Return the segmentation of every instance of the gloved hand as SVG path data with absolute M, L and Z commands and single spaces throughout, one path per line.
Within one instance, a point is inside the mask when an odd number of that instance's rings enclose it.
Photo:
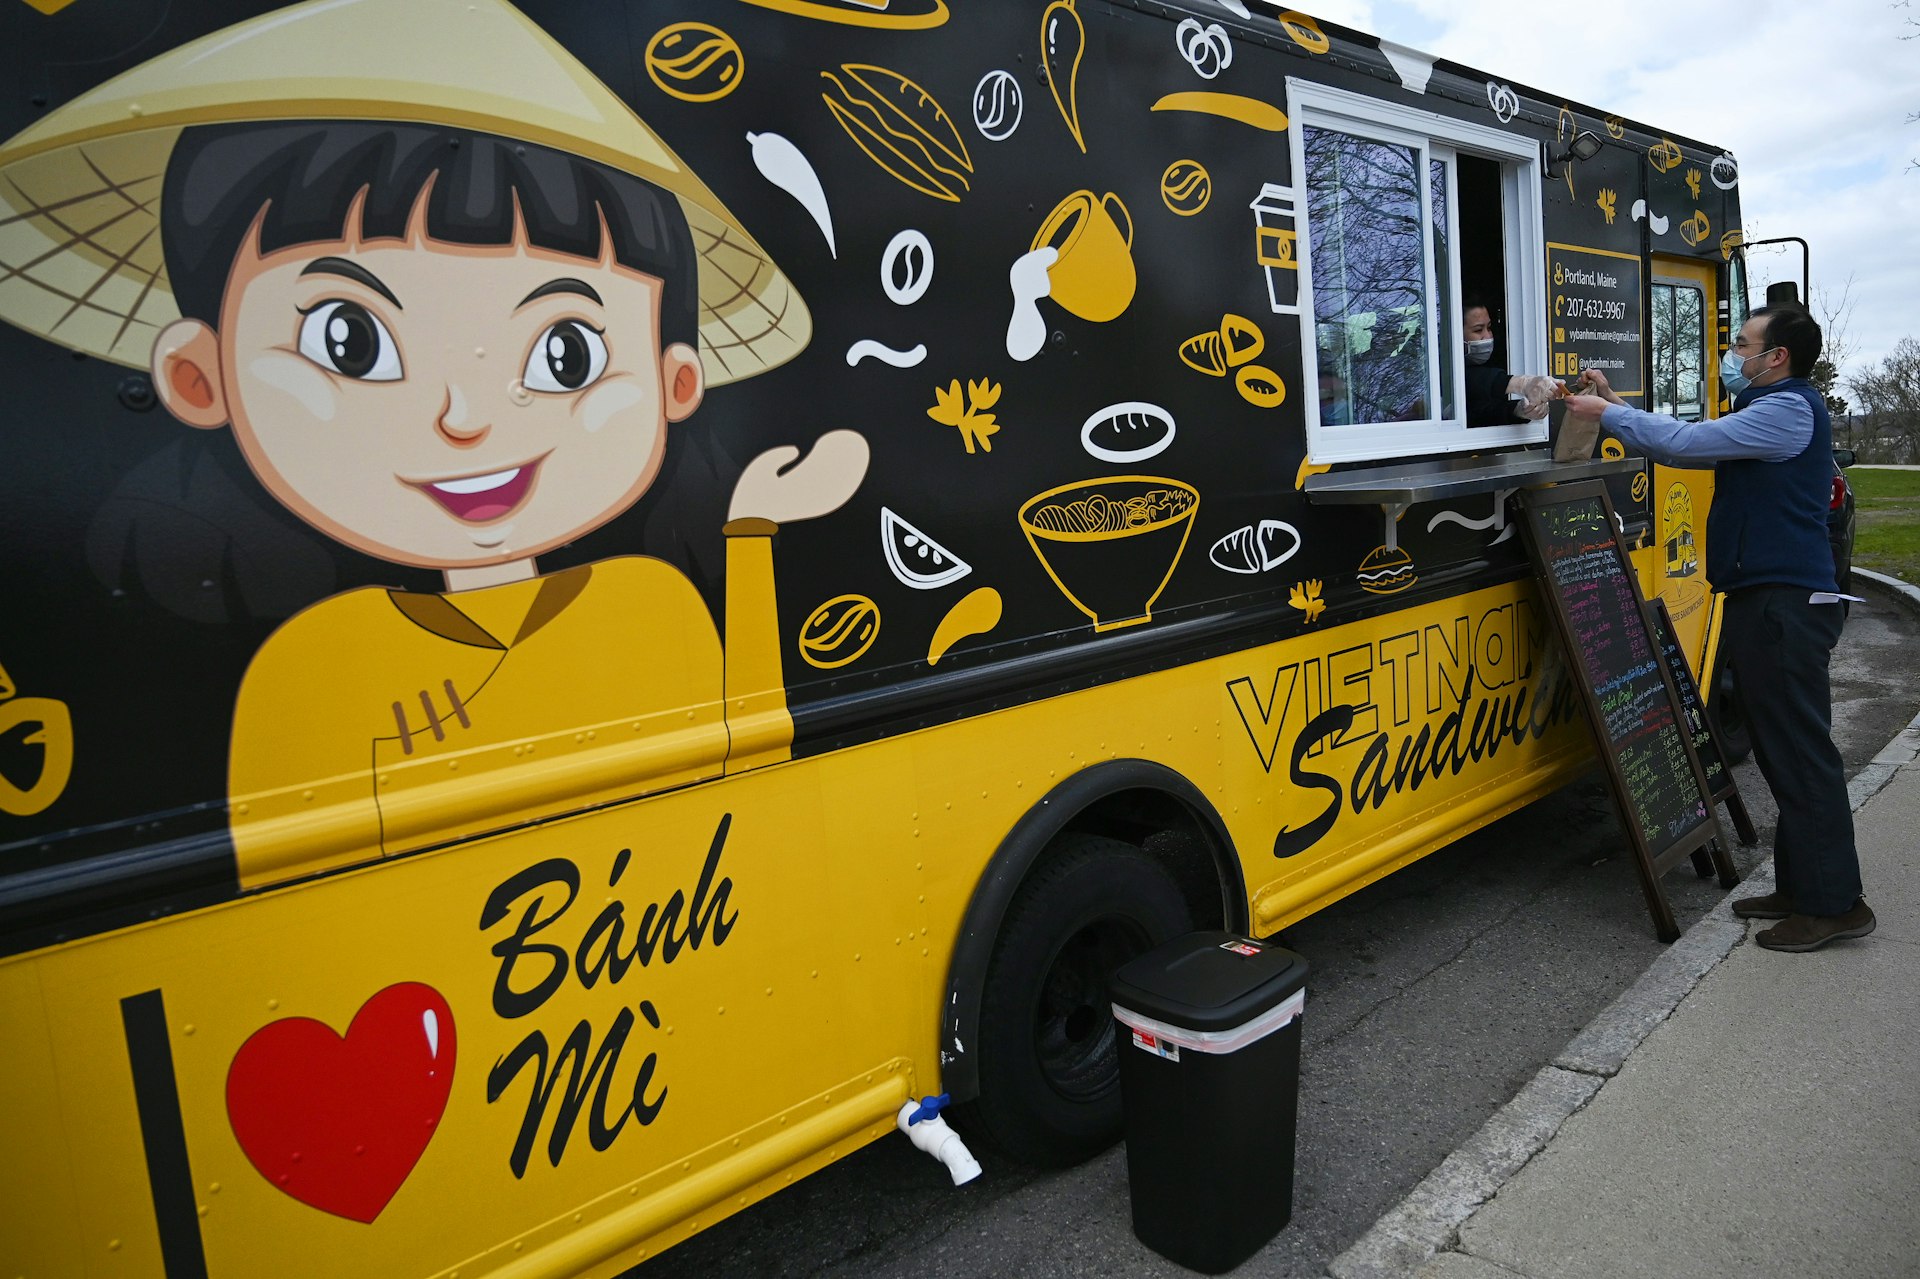
M 1546 415 L 1548 402 L 1565 395 L 1565 388 L 1558 380 L 1542 375 L 1521 375 L 1510 378 L 1507 389 L 1509 393 L 1524 396 L 1519 411 L 1522 416 L 1530 420 L 1539 420 Z

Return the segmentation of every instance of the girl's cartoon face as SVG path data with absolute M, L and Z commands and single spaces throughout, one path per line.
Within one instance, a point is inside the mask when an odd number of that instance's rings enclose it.
M 250 236 L 231 269 L 217 332 L 192 319 L 168 327 L 155 344 L 154 375 L 170 410 L 195 427 L 231 424 L 253 470 L 279 501 L 327 535 L 368 554 L 414 566 L 454 571 L 521 562 L 580 536 L 629 508 L 659 473 L 668 424 L 695 410 L 703 392 L 698 352 L 679 343 L 662 350 L 659 337 L 660 280 L 637 270 L 528 246 L 476 247 L 435 242 L 417 231 L 407 239 L 306 244 L 262 256 Z

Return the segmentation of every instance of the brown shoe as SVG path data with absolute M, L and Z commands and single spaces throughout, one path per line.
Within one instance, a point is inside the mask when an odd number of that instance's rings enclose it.
M 1864 937 L 1874 931 L 1876 924 L 1875 915 L 1862 899 L 1858 899 L 1852 909 L 1838 916 L 1791 915 L 1782 923 L 1758 933 L 1755 939 L 1759 946 L 1772 950 L 1794 952 L 1812 951 L 1834 940 Z
M 1734 916 L 1745 919 L 1765 919 L 1774 920 L 1785 919 L 1794 913 L 1790 899 L 1783 893 L 1777 891 L 1766 895 L 1749 897 L 1734 900 L 1730 905 Z

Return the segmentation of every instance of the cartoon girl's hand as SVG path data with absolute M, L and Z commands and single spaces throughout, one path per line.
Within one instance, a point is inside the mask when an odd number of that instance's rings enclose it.
M 762 518 L 781 524 L 830 514 L 850 499 L 863 480 L 869 465 L 869 447 L 862 434 L 842 428 L 824 433 L 803 458 L 797 446 L 781 446 L 764 452 L 749 463 L 736 486 L 729 507 L 728 521 L 744 518 Z

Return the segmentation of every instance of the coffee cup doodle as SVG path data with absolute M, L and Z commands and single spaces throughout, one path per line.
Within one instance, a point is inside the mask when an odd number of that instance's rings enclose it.
M 1034 236 L 1031 248 L 1053 247 L 1058 255 L 1048 271 L 1050 297 L 1069 312 L 1088 321 L 1108 322 L 1122 314 L 1133 299 L 1137 281 L 1132 255 L 1133 221 L 1122 199 L 1111 191 L 1100 197 L 1084 188 L 1067 196 L 1052 210 Z

